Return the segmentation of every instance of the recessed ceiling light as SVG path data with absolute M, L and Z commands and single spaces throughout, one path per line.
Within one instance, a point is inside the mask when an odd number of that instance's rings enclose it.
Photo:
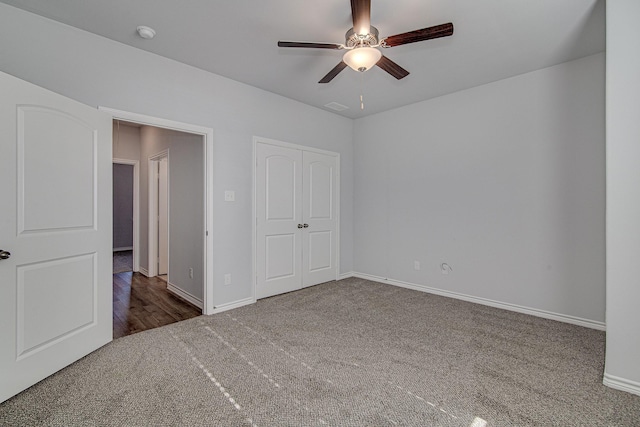
M 138 26 L 137 28 L 137 32 L 139 36 L 145 39 L 151 39 L 155 36 L 156 32 L 152 28 L 145 26 Z

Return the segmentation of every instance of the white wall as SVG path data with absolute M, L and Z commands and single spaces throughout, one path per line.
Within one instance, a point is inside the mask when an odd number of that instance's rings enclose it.
M 589 57 L 360 119 L 355 122 L 355 271 L 371 275 L 576 318 L 601 328 L 605 319 L 605 234 L 604 53 Z M 454 269 L 448 276 L 441 274 L 440 265 L 446 262 Z M 420 262 L 422 270 L 414 271 L 414 259 Z
M 637 44 L 640 39 L 640 3 L 636 0 L 607 1 L 607 221 L 607 328 L 605 384 L 640 395 L 640 175 L 640 51 Z
M 214 128 L 214 166 L 213 187 L 215 225 L 213 230 L 214 282 L 214 297 L 216 305 L 248 298 L 252 292 L 251 264 L 252 164 L 252 136 L 260 136 L 341 153 L 341 272 L 353 270 L 353 184 L 352 180 L 353 150 L 352 144 L 353 124 L 351 120 L 170 60 L 28 13 L 0 3 L 0 70 L 89 105 L 101 106 Z M 235 190 L 236 203 L 224 203 L 224 190 Z M 223 286 L 224 273 L 232 273 L 234 283 L 230 286 Z
M 140 240 L 145 243 L 140 245 L 140 265 L 148 270 L 148 237 L 148 198 L 149 158 L 154 156 L 165 150 L 169 150 L 169 267 L 168 282 L 186 292 L 201 301 L 203 300 L 204 278 L 204 144 L 202 136 L 148 126 L 142 126 L 140 130 L 141 142 L 140 186 Z M 189 278 L 189 268 L 193 268 L 193 278 Z

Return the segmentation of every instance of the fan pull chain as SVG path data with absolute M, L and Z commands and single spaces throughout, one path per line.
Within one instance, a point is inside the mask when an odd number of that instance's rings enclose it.
M 360 106 L 361 110 L 364 110 L 363 91 L 363 85 L 364 87 L 363 81 L 364 77 L 363 74 L 365 73 L 360 73 L 360 93 L 361 91 L 360 98 Z

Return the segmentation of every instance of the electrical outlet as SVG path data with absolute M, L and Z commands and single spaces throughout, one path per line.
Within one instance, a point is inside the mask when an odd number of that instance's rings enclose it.
M 189 272 L 188 272 L 190 280 L 191 278 L 192 280 L 194 276 L 193 272 L 193 268 L 189 268 Z
M 414 262 L 414 270 L 419 270 L 421 269 L 420 264 L 420 262 L 416 260 Z
M 226 190 L 224 195 L 225 197 L 225 201 L 232 202 L 236 201 L 235 200 L 235 191 L 230 190 Z
M 231 274 L 225 274 L 224 277 L 224 285 L 230 285 L 231 283 Z

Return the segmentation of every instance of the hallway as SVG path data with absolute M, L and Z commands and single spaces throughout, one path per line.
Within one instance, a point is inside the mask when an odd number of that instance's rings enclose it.
M 175 296 L 166 289 L 166 282 L 158 277 L 148 278 L 142 274 L 129 271 L 113 274 L 113 335 L 114 339 L 199 316 L 203 313 L 200 309 Z

